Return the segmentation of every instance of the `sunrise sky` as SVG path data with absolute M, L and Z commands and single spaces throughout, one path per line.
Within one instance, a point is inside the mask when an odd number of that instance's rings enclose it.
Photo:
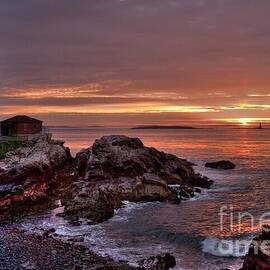
M 251 121 L 270 121 L 270 0 L 83 0 L 2 0 L 0 4 L 0 119 L 16 114 L 25 114 L 42 119 L 49 125 L 126 125 L 149 124 L 183 124 L 236 123 L 245 124 Z

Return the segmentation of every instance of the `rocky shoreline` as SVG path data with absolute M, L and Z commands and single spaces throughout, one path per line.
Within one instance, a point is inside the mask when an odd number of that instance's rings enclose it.
M 140 269 L 129 266 L 124 262 L 115 262 L 111 259 L 98 256 L 85 247 L 74 243 L 69 243 L 54 239 L 54 238 L 48 235 L 39 235 L 29 234 L 19 229 L 14 225 L 0 225 L 0 270 L 27 269 L 32 269 L 49 270 L 47 269 L 60 270 L 64 269 L 67 270 L 93 269 L 130 270 Z
M 179 203 L 183 200 L 191 197 L 202 188 L 209 188 L 213 182 L 207 178 L 195 173 L 190 163 L 173 155 L 161 152 L 153 148 L 144 146 L 138 138 L 133 138 L 117 135 L 103 137 L 97 140 L 91 147 L 81 150 L 75 158 L 71 157 L 69 149 L 65 147 L 63 142 L 52 140 L 48 135 L 44 135 L 34 141 L 27 142 L 20 148 L 8 153 L 4 159 L 0 160 L 0 222 L 9 224 L 24 216 L 33 213 L 42 212 L 52 206 L 56 199 L 61 201 L 65 208 L 63 215 L 72 225 L 80 225 L 80 219 L 88 219 L 91 224 L 102 222 L 112 217 L 115 210 L 121 206 L 123 200 L 136 202 L 143 201 L 167 201 L 173 203 Z M 51 245 L 60 245 L 59 249 L 67 249 L 81 254 L 83 247 L 78 249 L 56 240 L 47 235 L 40 239 L 33 235 L 27 235 L 16 229 L 10 229 L 9 225 L 1 225 L 1 248 L 8 242 L 19 243 L 6 249 L 16 249 L 15 254 L 20 252 L 20 245 L 27 245 L 27 249 L 21 253 L 31 251 L 31 247 L 36 245 L 42 240 L 41 246 L 45 253 L 50 251 Z M 109 259 L 101 258 L 91 253 L 86 253 L 91 259 L 91 267 L 82 265 L 77 268 L 64 268 L 67 269 L 135 269 L 123 264 L 116 264 Z M 174 258 L 168 254 L 164 257 L 150 258 L 141 263 L 141 269 L 168 269 L 173 266 Z M 16 267 L 7 269 L 44 269 L 45 262 L 40 266 L 25 268 Z M 56 262 L 55 266 L 45 269 L 59 269 Z M 49 254 L 47 260 L 52 260 L 53 255 Z M 4 257 L 0 262 L 8 263 Z M 4 252 L 7 258 L 12 255 Z M 43 256 L 36 251 L 37 257 Z M 59 256 L 59 263 L 61 266 L 61 260 Z M 99 263 L 104 265 L 96 267 Z M 72 260 L 66 264 L 75 262 Z M 46 260 L 46 256 L 41 261 Z
M 171 255 L 167 253 L 166 254 L 148 258 L 138 262 L 138 266 L 131 266 L 125 261 L 115 261 L 109 257 L 104 257 L 97 255 L 79 242 L 75 241 L 64 241 L 54 238 L 52 231 L 46 231 L 42 234 L 35 234 L 22 230 L 17 224 L 11 224 L 7 225 L 0 225 L 0 270 L 12 270 L 16 269 L 21 270 L 32 270 L 36 269 L 41 270 L 64 270 L 85 270 L 83 269 L 92 270 L 168 270 L 174 267 L 176 264 L 175 258 Z

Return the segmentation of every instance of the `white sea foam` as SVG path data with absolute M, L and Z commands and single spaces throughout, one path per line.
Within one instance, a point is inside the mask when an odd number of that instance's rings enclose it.
M 47 230 L 54 228 L 55 230 L 54 237 L 66 240 L 78 237 L 80 238 L 81 243 L 88 247 L 92 251 L 102 256 L 109 256 L 116 260 L 124 260 L 129 261 L 129 264 L 136 266 L 138 260 L 163 253 L 172 251 L 168 249 L 163 245 L 159 244 L 155 244 L 151 246 L 144 242 L 140 243 L 140 247 L 138 249 L 138 245 L 129 245 L 121 239 L 121 235 L 115 237 L 111 237 L 107 227 L 109 224 L 127 221 L 134 211 L 141 209 L 147 206 L 157 204 L 155 203 L 135 203 L 124 201 L 122 207 L 115 211 L 115 216 L 107 222 L 96 225 L 88 225 L 85 222 L 79 226 L 72 226 L 65 221 L 62 217 L 57 216 L 57 214 L 62 212 L 64 208 L 60 207 L 53 210 L 51 213 L 44 215 L 32 217 L 28 219 L 22 224 L 23 228 L 30 232 L 38 233 L 42 234 Z
M 131 215 L 134 211 L 143 209 L 145 207 L 150 206 L 148 205 L 158 204 L 158 202 L 153 203 L 151 202 L 145 202 L 138 203 L 126 201 L 122 201 L 123 204 L 121 208 L 115 210 L 114 213 L 114 217 L 109 220 L 113 222 L 117 222 L 121 221 L 123 222 L 128 221 Z
M 225 239 L 221 239 L 214 237 L 207 237 L 202 243 L 202 251 L 209 254 L 220 257 L 244 257 L 247 252 L 251 242 L 251 239 L 246 238 L 244 239 L 235 239 L 231 238 Z
M 201 189 L 201 193 L 195 192 L 195 196 L 190 199 L 190 201 L 194 201 L 203 200 L 210 199 L 211 196 L 210 195 L 209 190 L 205 189 Z

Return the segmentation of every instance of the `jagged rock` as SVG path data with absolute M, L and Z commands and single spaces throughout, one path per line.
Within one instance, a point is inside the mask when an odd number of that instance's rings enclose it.
M 262 228 L 262 232 L 259 236 L 254 238 L 250 246 L 248 253 L 245 257 L 243 267 L 239 270 L 254 270 L 252 269 L 261 270 L 269 270 L 270 268 L 270 249 L 269 245 L 270 241 L 270 226 L 265 224 Z
M 11 209 L 12 209 L 13 215 L 16 209 L 26 208 L 30 205 L 42 199 L 46 199 L 47 193 L 54 178 L 55 171 L 60 168 L 71 159 L 69 149 L 64 147 L 62 142 L 54 141 L 49 138 L 49 136 L 43 135 L 37 139 L 24 143 L 23 147 L 17 149 L 17 150 L 7 153 L 5 159 L 0 160 L 0 206 L 1 214 Z M 0 220 L 6 216 L 0 215 Z
M 145 269 L 150 270 L 168 270 L 176 266 L 176 262 L 175 257 L 174 257 L 168 253 L 167 252 L 164 256 L 160 256 L 152 257 L 148 259 L 142 260 L 143 261 L 139 262 L 139 265 Z
M 174 184 L 179 185 L 178 189 L 187 196 L 192 196 L 194 186 L 209 188 L 213 181 L 194 173 L 190 163 L 173 155 L 161 152 L 153 148 L 145 147 L 141 141 L 137 138 L 131 138 L 124 136 L 113 135 L 115 136 L 106 136 L 96 140 L 93 146 L 78 153 L 76 157 L 77 171 L 78 181 L 74 184 L 68 197 L 65 203 L 65 212 L 67 216 L 90 218 L 91 219 L 98 222 L 105 220 L 113 216 L 114 209 L 120 206 L 122 200 L 139 201 L 162 201 L 171 199 L 175 201 L 178 195 L 169 185 Z
M 73 224 L 75 224 L 79 218 L 87 218 L 96 222 L 102 222 L 114 216 L 114 208 L 119 208 L 121 205 L 121 198 L 117 189 L 112 186 L 109 190 L 109 187 L 96 185 L 86 185 L 85 184 L 80 188 L 73 191 L 75 195 L 72 199 L 67 202 L 65 209 L 65 213 L 69 220 L 70 218 Z
M 205 167 L 217 169 L 222 169 L 226 170 L 233 169 L 236 167 L 235 164 L 230 161 L 226 160 L 221 160 L 223 161 L 211 162 L 207 162 L 205 165 Z

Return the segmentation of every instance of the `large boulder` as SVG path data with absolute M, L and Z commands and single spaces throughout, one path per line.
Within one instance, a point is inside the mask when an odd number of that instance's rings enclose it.
M 216 169 L 222 169 L 226 170 L 233 169 L 236 167 L 235 164 L 230 161 L 226 160 L 221 160 L 223 161 L 211 162 L 207 162 L 205 165 L 205 167 Z
M 11 152 L 7 153 L 5 158 L 0 161 L 0 220 L 4 218 L 8 212 L 13 215 L 16 210 L 20 211 L 41 200 L 46 199 L 48 191 L 53 183 L 56 170 L 62 167 L 66 163 L 71 160 L 69 149 L 64 147 L 63 142 L 51 140 L 49 136 L 43 135 L 36 139 L 28 142 L 23 143 L 23 146 Z
M 262 234 L 257 237 L 254 238 L 250 246 L 248 253 L 245 257 L 243 266 L 240 270 L 254 270 L 252 269 L 261 270 L 269 270 L 270 268 L 270 226 L 268 225 L 264 225 L 262 229 Z
M 113 215 L 113 210 L 120 205 L 122 200 L 139 201 L 160 201 L 174 199 L 180 194 L 182 189 L 189 195 L 193 194 L 193 189 L 195 186 L 200 187 L 209 188 L 212 183 L 210 180 L 194 173 L 193 169 L 190 163 L 173 155 L 164 153 L 152 148 L 144 146 L 140 139 L 117 135 L 112 136 L 106 136 L 96 140 L 92 147 L 83 150 L 77 154 L 76 159 L 77 172 L 78 180 L 74 185 L 65 203 L 65 211 L 68 216 L 90 218 L 95 221 L 102 221 Z M 177 192 L 169 186 L 178 186 Z M 97 212 L 96 207 L 99 209 Z

